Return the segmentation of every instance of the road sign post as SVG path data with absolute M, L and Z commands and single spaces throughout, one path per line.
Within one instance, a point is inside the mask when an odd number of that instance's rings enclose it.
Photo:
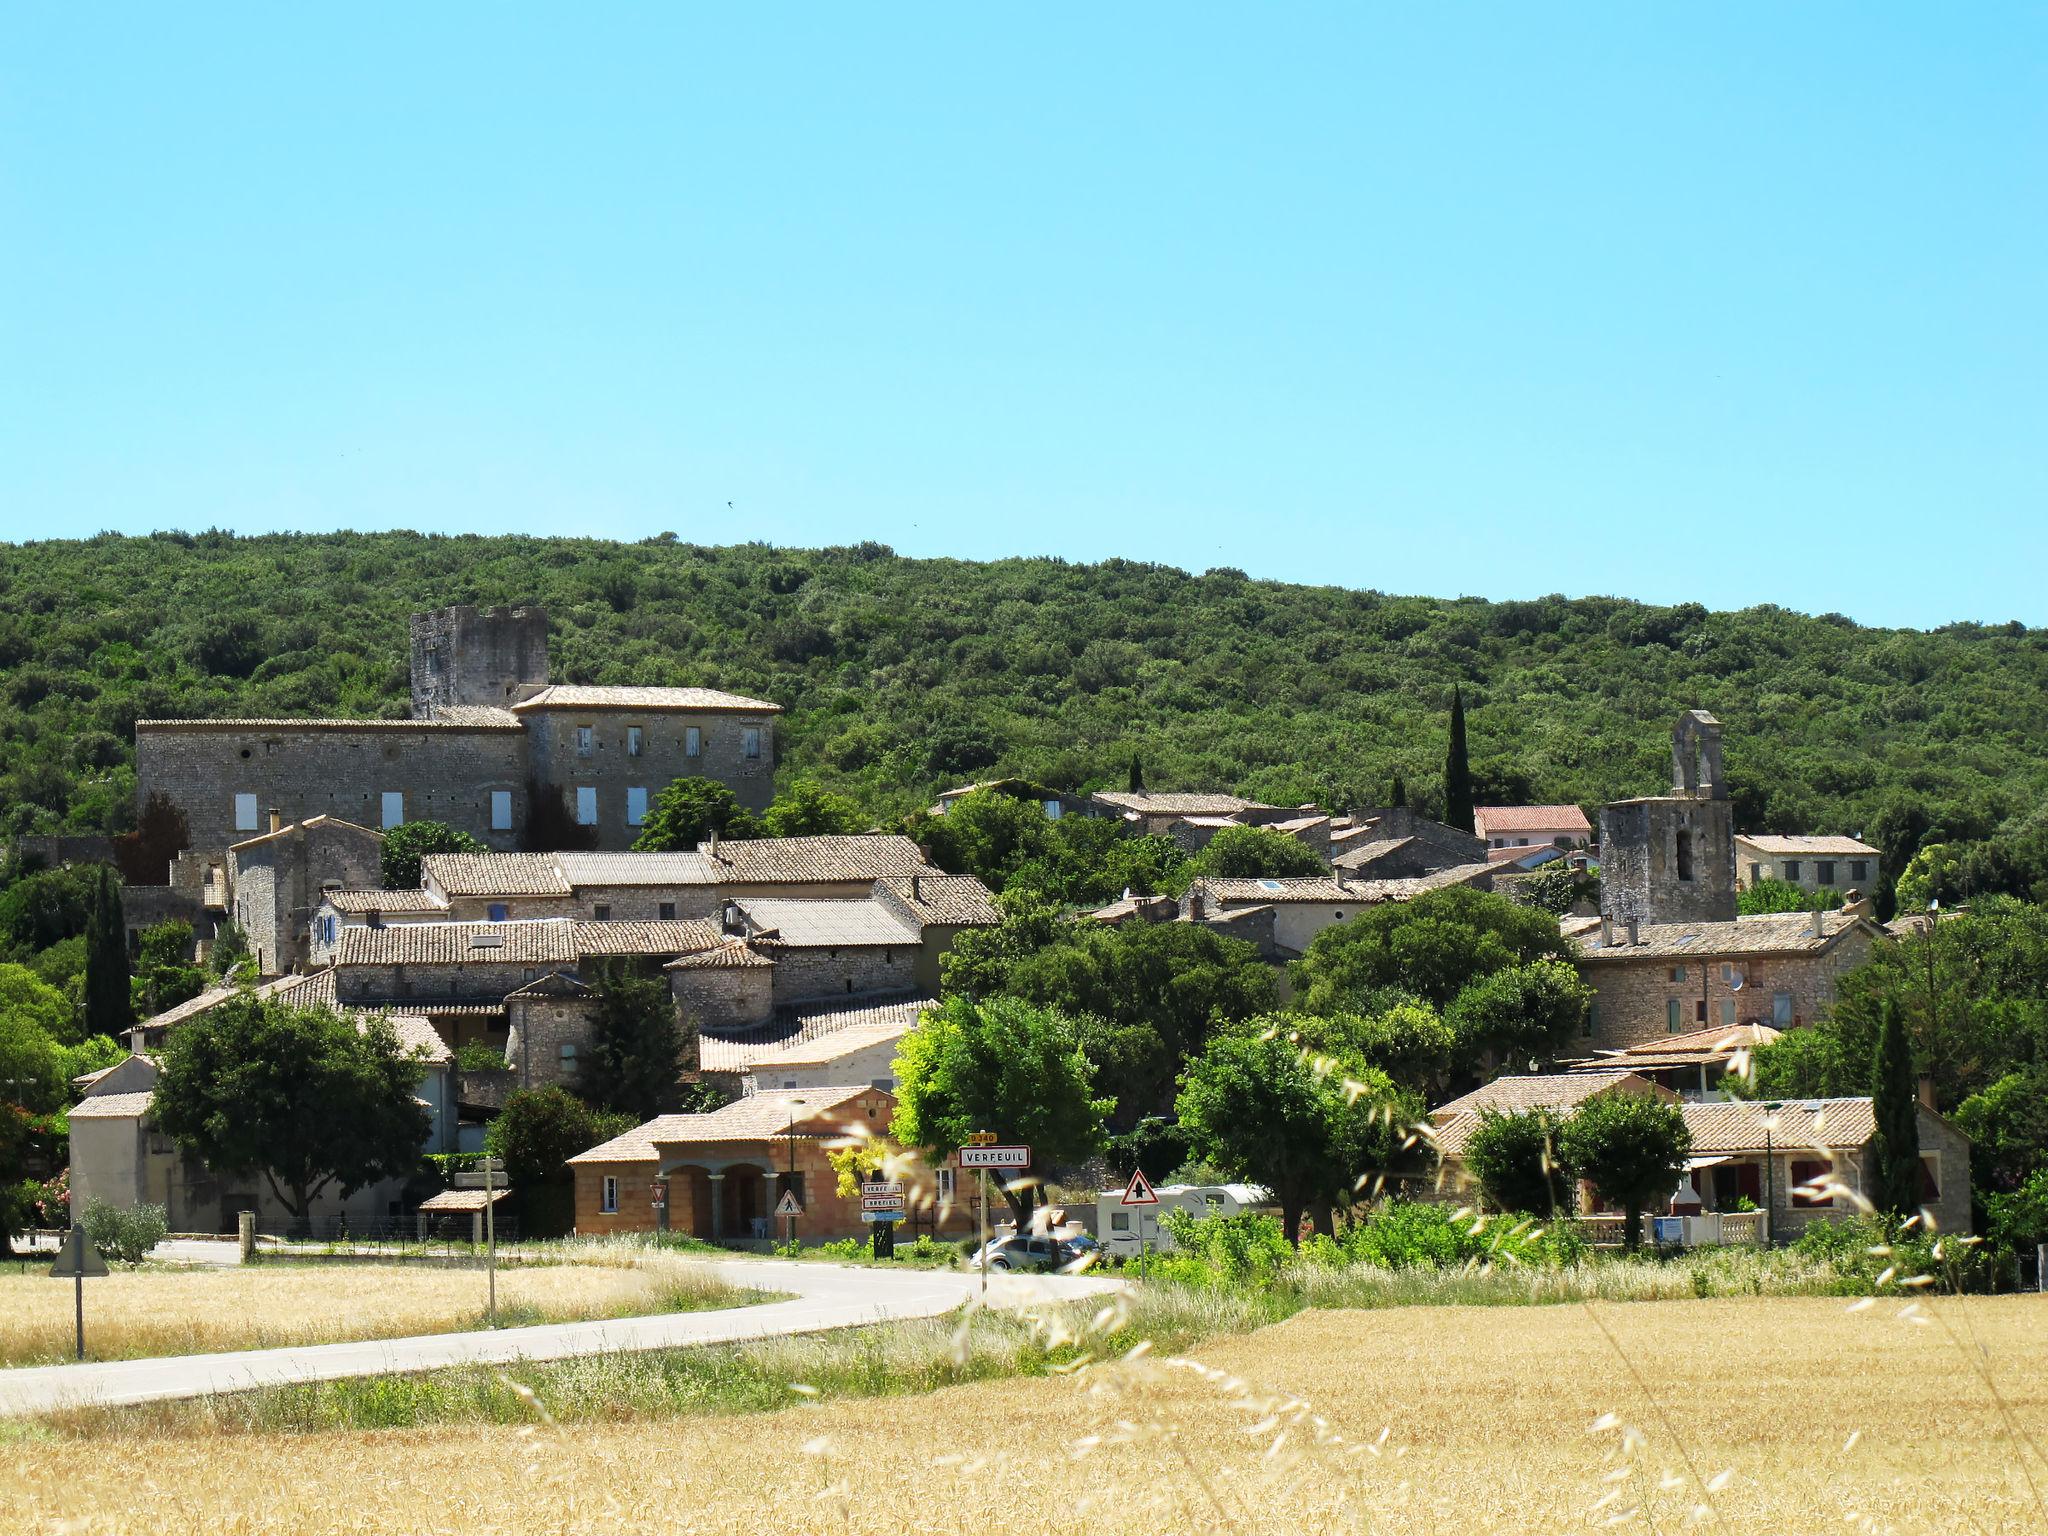
M 1132 1176 L 1120 1200 L 1122 1207 L 1129 1208 L 1157 1206 L 1160 1202 L 1158 1196 L 1141 1169 L 1134 1167 Z M 1138 1233 L 1140 1240 L 1140 1278 L 1147 1275 L 1148 1247 L 1144 1230 L 1145 1215 L 1141 1212 L 1138 1218 Z
M 794 1247 L 795 1242 L 795 1226 L 797 1218 L 802 1215 L 802 1207 L 793 1185 L 787 1188 L 775 1208 L 775 1214 L 786 1218 L 787 1246 Z
M 956 1154 L 959 1168 L 977 1171 L 980 1199 L 980 1275 L 979 1292 L 985 1298 L 988 1267 L 988 1198 L 987 1175 L 989 1170 L 1022 1170 L 1030 1166 L 1029 1146 L 1000 1144 L 994 1132 L 978 1131 L 970 1134 Z
M 76 1356 L 82 1362 L 85 1357 L 83 1325 L 83 1278 L 105 1276 L 108 1272 L 106 1264 L 80 1225 L 74 1224 L 56 1261 L 49 1272 L 52 1278 L 74 1278 Z
M 479 1166 L 484 1176 L 485 1220 L 487 1239 L 487 1261 L 489 1292 L 489 1326 L 494 1329 L 498 1326 L 495 1295 L 495 1221 L 494 1176 L 503 1170 L 503 1159 L 487 1156 L 479 1160 Z

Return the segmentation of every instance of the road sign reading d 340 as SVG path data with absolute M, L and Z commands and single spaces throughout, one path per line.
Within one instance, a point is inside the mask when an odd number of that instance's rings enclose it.
M 1004 1170 L 1029 1168 L 1030 1152 L 1027 1146 L 982 1145 L 962 1147 L 958 1154 L 959 1166 L 964 1169 Z

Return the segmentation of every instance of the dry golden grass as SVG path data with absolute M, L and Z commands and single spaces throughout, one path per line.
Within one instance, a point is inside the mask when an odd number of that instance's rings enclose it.
M 210 1270 L 124 1269 L 85 1282 L 88 1357 L 102 1359 L 197 1353 L 428 1334 L 482 1326 L 488 1279 L 482 1270 L 421 1263 L 293 1263 Z M 497 1285 L 501 1321 L 528 1323 L 622 1316 L 752 1299 L 717 1284 L 683 1261 L 652 1251 L 636 1254 L 621 1249 L 595 1261 L 501 1266 Z M 0 1276 L 0 1367 L 70 1360 L 74 1345 L 73 1282 L 35 1273 Z
M 240 1437 L 147 1439 L 121 1444 L 24 1440 L 9 1447 L 12 1516 L 34 1531 L 166 1533 L 560 1533 L 1005 1531 L 1042 1519 L 1049 1529 L 1201 1533 L 1387 1531 L 1438 1533 L 1595 1529 L 1784 1531 L 2040 1531 L 2044 1520 L 2027 1478 L 2048 1488 L 2048 1472 L 2023 1437 L 2048 1431 L 2048 1304 L 2027 1297 L 1922 1302 L 1917 1324 L 1894 1299 L 1851 1313 L 1840 1300 L 1773 1299 L 1555 1307 L 1319 1312 L 1196 1351 L 1200 1362 L 1126 1361 L 1069 1376 L 954 1388 L 922 1398 L 810 1403 L 768 1415 L 607 1425 Z M 1950 1330 L 1981 1355 L 2020 1432 Z

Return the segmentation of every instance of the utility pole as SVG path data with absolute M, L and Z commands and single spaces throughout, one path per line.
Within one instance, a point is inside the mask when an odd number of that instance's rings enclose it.
M 500 1164 L 497 1158 L 486 1156 L 482 1161 L 484 1177 L 485 1211 L 485 1223 L 487 1238 L 487 1253 L 489 1326 L 495 1330 L 498 1325 L 496 1307 L 495 1276 L 496 1253 L 494 1212 L 495 1208 L 494 1189 L 494 1174 Z

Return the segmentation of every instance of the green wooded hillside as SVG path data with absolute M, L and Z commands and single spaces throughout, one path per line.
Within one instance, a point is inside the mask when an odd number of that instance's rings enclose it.
M 1489 602 L 1298 586 L 1128 562 L 908 560 L 879 545 L 825 549 L 380 534 L 238 537 L 207 532 L 0 545 L 0 771 L 8 830 L 120 830 L 132 815 L 132 721 L 150 716 L 405 714 L 408 614 L 445 603 L 538 601 L 550 611 L 557 680 L 715 685 L 783 702 L 782 776 L 811 775 L 855 795 L 878 816 L 907 810 L 944 785 L 1002 770 L 1067 788 L 1123 782 L 1135 750 L 1150 788 L 1226 788 L 1281 802 L 1379 803 L 1397 772 L 1419 803 L 1437 795 L 1451 686 L 1464 685 L 1479 801 L 1599 801 L 1663 785 L 1672 717 L 1698 705 L 1722 718 L 1744 828 L 1884 833 L 1888 854 L 1931 835 L 2018 834 L 2048 789 L 2048 632 L 2003 625 L 1897 632 L 1767 607 L 1726 614 L 1600 598 Z

